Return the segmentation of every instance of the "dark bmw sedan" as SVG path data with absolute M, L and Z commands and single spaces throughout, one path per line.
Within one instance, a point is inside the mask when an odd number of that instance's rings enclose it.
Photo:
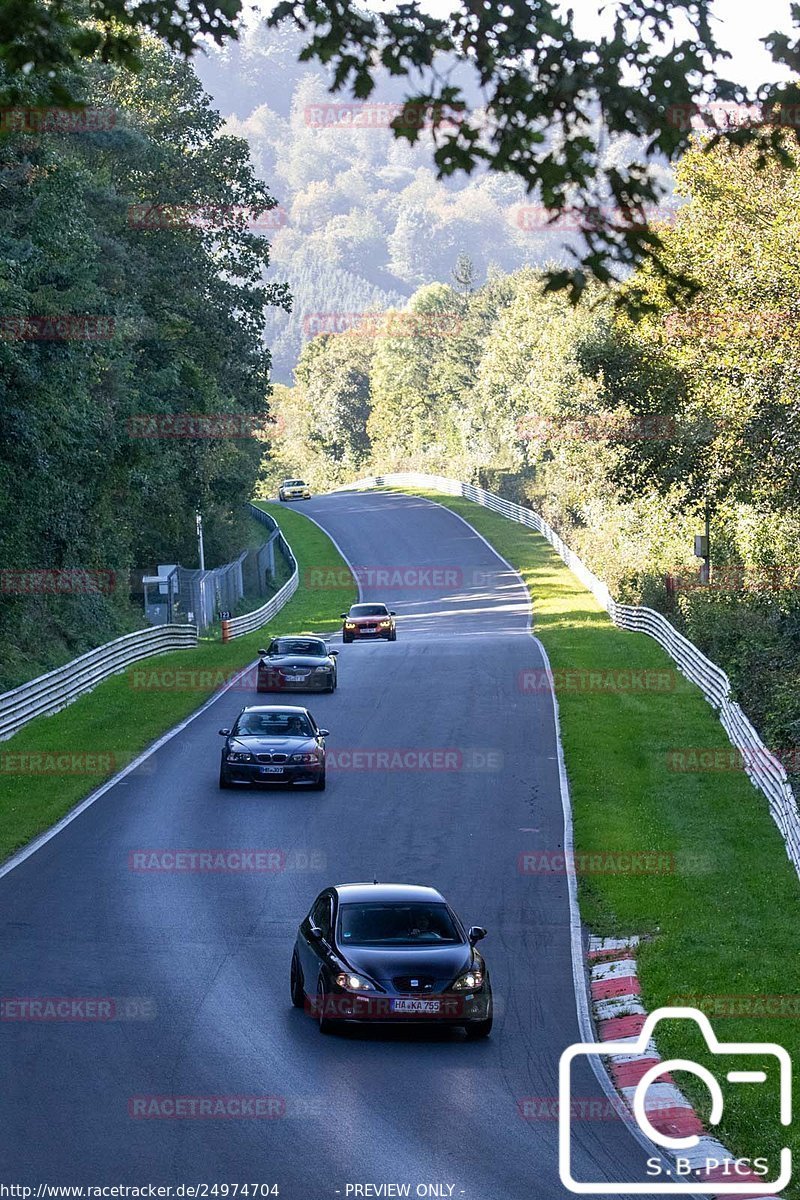
M 296 635 L 274 638 L 266 648 L 258 651 L 260 658 L 257 675 L 257 689 L 259 693 L 290 690 L 299 691 L 335 691 L 337 684 L 337 650 L 329 650 L 324 640 L 311 636 Z
M 266 783 L 307 784 L 316 790 L 324 790 L 326 783 L 324 738 L 328 735 L 328 730 L 319 728 L 307 709 L 298 707 L 248 706 L 241 711 L 232 729 L 223 728 L 218 731 L 226 739 L 222 751 L 219 779 L 220 789 L 232 788 L 236 783 L 247 784 Z
M 341 1022 L 424 1022 L 464 1027 L 469 1038 L 483 1038 L 491 1032 L 493 1016 L 492 994 L 487 967 L 475 944 L 487 934 L 482 927 L 465 928 L 440 893 L 431 887 L 377 883 L 339 885 L 322 891 L 299 928 L 291 963 L 291 995 L 293 1004 L 313 1012 L 323 1032 L 329 1032 Z

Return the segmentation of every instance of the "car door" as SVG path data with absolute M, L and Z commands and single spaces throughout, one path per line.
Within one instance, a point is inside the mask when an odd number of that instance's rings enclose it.
M 300 940 L 301 960 L 306 992 L 313 994 L 321 966 L 329 960 L 332 937 L 332 917 L 333 909 L 331 892 L 324 892 L 315 901 L 307 917 L 301 927 L 302 936 Z M 320 931 L 320 939 L 311 936 L 312 925 Z

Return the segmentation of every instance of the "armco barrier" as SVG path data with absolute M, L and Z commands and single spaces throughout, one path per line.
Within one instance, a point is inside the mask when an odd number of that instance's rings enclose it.
M 461 496 L 537 531 L 550 543 L 568 567 L 608 612 L 613 622 L 626 630 L 642 632 L 654 638 L 676 663 L 681 672 L 701 689 L 705 697 L 717 711 L 722 725 L 732 745 L 741 752 L 745 769 L 752 782 L 768 799 L 771 814 L 785 841 L 788 855 L 800 877 L 800 817 L 796 799 L 783 766 L 767 749 L 738 703 L 732 699 L 730 682 L 725 672 L 712 662 L 661 614 L 652 609 L 616 603 L 608 589 L 565 544 L 555 531 L 536 513 L 475 486 L 445 477 L 409 472 L 399 472 L 366 478 L 334 489 L 340 491 L 386 486 L 418 487 Z
M 222 622 L 222 641 L 228 641 L 258 629 L 272 619 L 297 590 L 299 579 L 298 566 L 291 549 L 281 533 L 281 541 L 292 569 L 291 577 L 266 604 L 251 612 Z M 250 505 L 251 514 L 271 528 L 277 528 L 277 524 L 271 516 L 255 506 Z
M 130 633 L 94 649 L 58 668 L 0 696 L 0 741 L 7 739 L 34 718 L 57 712 L 110 676 L 120 672 L 129 665 L 142 659 L 174 650 L 195 647 L 198 642 L 198 630 L 196 625 L 166 624 Z M 223 640 L 229 640 L 256 629 L 272 618 L 296 591 L 298 584 L 298 570 L 295 558 L 283 535 L 279 534 L 293 573 L 285 585 L 262 607 L 252 612 L 223 623 Z M 278 529 L 272 517 L 252 505 L 252 513 L 266 525 Z
M 1 695 L 0 700 L 0 741 L 8 738 L 34 718 L 55 713 L 110 676 L 120 672 L 133 663 L 152 656 L 197 645 L 198 637 L 196 625 L 171 624 L 157 626 L 127 634 L 88 652 L 60 667 Z

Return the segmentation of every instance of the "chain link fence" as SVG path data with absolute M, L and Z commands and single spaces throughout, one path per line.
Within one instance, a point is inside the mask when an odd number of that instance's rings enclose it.
M 202 631 L 221 619 L 223 613 L 234 615 L 245 596 L 271 598 L 292 574 L 296 566 L 292 553 L 275 520 L 260 508 L 250 504 L 249 514 L 264 526 L 268 536 L 263 545 L 246 550 L 230 563 L 208 570 L 186 568 L 180 565 L 159 568 L 159 577 L 147 577 L 146 615 L 151 624 L 182 623 L 195 625 Z

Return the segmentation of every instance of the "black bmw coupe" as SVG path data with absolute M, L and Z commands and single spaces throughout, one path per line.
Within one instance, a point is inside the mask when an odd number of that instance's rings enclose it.
M 319 728 L 307 709 L 298 707 L 250 706 L 242 710 L 233 727 L 218 730 L 225 740 L 221 755 L 219 786 L 223 789 L 232 788 L 236 783 L 247 784 L 267 783 L 310 784 L 314 790 L 324 790 L 326 785 L 325 758 L 325 739 L 329 730 Z
M 296 635 L 273 638 L 266 649 L 259 650 L 259 661 L 257 675 L 257 689 L 259 693 L 290 690 L 299 691 L 335 691 L 337 684 L 337 650 L 329 650 L 324 640 L 311 636 Z

